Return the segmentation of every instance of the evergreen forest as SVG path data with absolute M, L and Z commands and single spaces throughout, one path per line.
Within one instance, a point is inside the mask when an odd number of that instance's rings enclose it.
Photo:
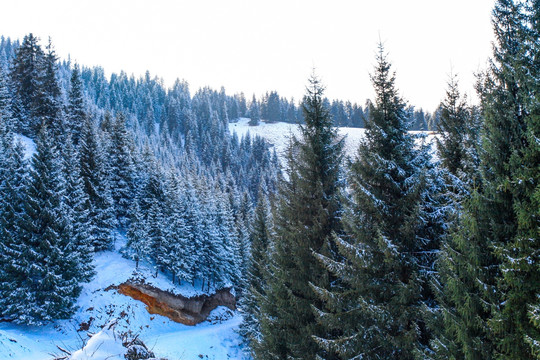
M 426 359 L 484 360 L 540 358 L 540 0 L 496 0 L 491 16 L 495 39 L 489 65 L 477 75 L 476 90 L 480 102 L 473 104 L 461 93 L 458 75 L 448 76 L 445 96 L 432 114 L 409 104 L 395 84 L 398 77 L 384 43 L 379 43 L 370 76 L 375 96 L 363 105 L 325 98 L 325 87 L 315 70 L 307 80 L 304 97 L 298 101 L 281 97 L 276 90 L 257 98 L 204 87 L 192 94 L 186 81 L 178 80 L 169 88 L 148 72 L 138 79 L 123 72 L 106 76 L 103 67 L 84 67 L 58 57 L 51 39 L 40 39 L 30 33 L 21 40 L 0 38 L 0 321 L 37 327 L 73 316 L 83 284 L 92 281 L 97 271 L 92 260 L 100 252 L 114 250 L 138 264 L 144 262 L 175 284 L 187 283 L 209 292 L 228 287 L 237 298 L 245 356 L 256 359 L 399 360 Z M 286 152 L 281 154 L 263 137 L 230 133 L 229 124 L 248 117 L 250 126 L 280 122 L 298 124 L 299 135 L 291 135 Z M 353 157 L 346 155 L 338 127 L 362 127 L 365 132 Z M 35 151 L 28 153 L 27 143 L 35 144 Z M 437 135 L 429 142 L 427 132 Z M 120 237 L 127 240 L 117 248 Z

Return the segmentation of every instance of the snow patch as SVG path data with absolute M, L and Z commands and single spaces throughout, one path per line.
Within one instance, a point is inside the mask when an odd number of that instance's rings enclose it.
M 249 133 L 253 137 L 257 135 L 267 140 L 270 145 L 274 146 L 276 152 L 280 159 L 284 159 L 286 150 L 289 143 L 290 136 L 293 135 L 299 138 L 300 134 L 299 125 L 281 122 L 271 123 L 262 122 L 257 126 L 251 126 L 247 123 L 251 120 L 248 118 L 240 118 L 236 123 L 229 123 L 229 129 L 231 133 L 236 132 L 239 137 L 242 137 Z M 354 158 L 360 142 L 365 136 L 365 128 L 338 127 L 338 134 L 345 137 L 344 149 L 346 156 Z M 426 143 L 432 143 L 435 137 L 434 132 L 411 131 L 410 134 L 427 134 Z
M 122 344 L 121 338 L 114 332 L 114 323 L 110 323 L 102 330 L 93 336 L 90 339 L 84 348 L 75 352 L 70 358 L 70 360 L 99 360 L 104 359 L 117 360 L 125 360 L 126 349 Z
M 122 257 L 119 250 L 125 240 L 124 236 L 119 234 L 115 250 L 98 253 L 94 260 L 96 275 L 91 282 L 83 285 L 82 292 L 77 302 L 78 309 L 72 319 L 60 320 L 45 326 L 37 327 L 18 325 L 10 323 L 0 323 L 0 359 L 33 360 L 51 360 L 51 354 L 62 354 L 57 346 L 70 351 L 73 355 L 82 348 L 98 341 L 104 342 L 100 349 L 108 345 L 111 352 L 108 356 L 121 354 L 111 338 L 111 333 L 106 330 L 106 325 L 117 318 L 116 332 L 121 333 L 129 331 L 138 336 L 155 354 L 157 358 L 180 359 L 198 359 L 200 355 L 213 359 L 235 359 L 240 360 L 245 358 L 241 348 L 242 340 L 237 331 L 242 319 L 238 312 L 234 312 L 225 317 L 222 313 L 224 309 L 216 309 L 212 319 L 221 319 L 211 323 L 207 321 L 195 326 L 188 326 L 173 322 L 165 317 L 148 313 L 144 304 L 129 297 L 119 294 L 114 287 L 135 276 L 144 278 L 146 282 L 162 289 L 188 296 L 201 294 L 200 284 L 172 284 L 166 276 L 160 273 L 156 276 L 155 271 L 150 264 L 142 262 L 136 270 L 134 261 Z M 96 339 L 88 339 L 87 332 L 96 334 L 103 333 Z M 90 353 L 86 347 L 86 355 Z M 84 357 L 76 359 L 88 359 Z
M 24 159 L 27 160 L 31 158 L 36 152 L 36 146 L 35 141 L 23 135 L 19 134 L 14 134 L 14 139 L 15 143 L 20 142 L 23 146 L 25 150 L 24 153 Z

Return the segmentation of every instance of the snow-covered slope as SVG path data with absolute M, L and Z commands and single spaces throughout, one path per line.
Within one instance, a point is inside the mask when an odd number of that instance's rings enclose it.
M 298 125 L 280 122 L 270 124 L 262 122 L 257 126 L 248 126 L 249 118 L 241 118 L 236 122 L 229 124 L 229 129 L 231 133 L 237 132 L 238 137 L 244 136 L 248 133 L 252 136 L 258 135 L 266 139 L 269 143 L 275 147 L 277 153 L 281 158 L 287 147 L 291 135 L 300 136 Z M 337 129 L 340 136 L 345 136 L 345 155 L 355 157 L 360 140 L 364 137 L 365 129 L 361 128 L 356 128 L 342 127 Z M 433 132 L 428 132 L 427 142 L 431 142 L 434 138 Z
M 162 316 L 148 314 L 144 304 L 120 294 L 114 289 L 108 288 L 112 285 L 117 285 L 134 276 L 141 277 L 155 286 L 188 296 L 200 293 L 200 287 L 193 287 L 189 284 L 174 285 L 164 276 L 160 274 L 154 278 L 155 271 L 143 262 L 135 272 L 135 263 L 121 256 L 119 250 L 125 240 L 123 236 L 119 236 L 116 250 L 98 254 L 95 259 L 96 275 L 92 282 L 85 284 L 77 303 L 79 309 L 71 320 L 58 321 L 43 327 L 33 327 L 4 323 L 0 323 L 0 359 L 34 360 L 51 359 L 51 354 L 60 354 L 57 345 L 72 352 L 81 348 L 88 340 L 87 332 L 98 333 L 104 325 L 117 318 L 116 332 L 131 331 L 138 336 L 157 356 L 171 359 L 199 359 L 201 354 L 204 359 L 243 359 L 243 354 L 240 348 L 241 338 L 235 331 L 241 322 L 241 317 L 237 312 L 224 321 L 205 322 L 192 327 L 176 323 Z M 227 311 L 223 308 L 218 308 L 210 315 L 215 317 Z M 105 333 L 102 338 L 108 338 Z

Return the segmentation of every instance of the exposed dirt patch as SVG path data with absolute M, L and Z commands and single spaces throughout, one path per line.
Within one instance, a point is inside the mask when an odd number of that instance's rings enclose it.
M 213 309 L 219 306 L 225 306 L 232 310 L 236 309 L 236 301 L 234 296 L 230 293 L 230 289 L 222 289 L 211 295 L 202 295 L 188 298 L 181 295 L 176 295 L 147 284 L 136 282 L 128 281 L 117 286 L 119 293 L 140 301 L 147 305 L 147 309 L 149 313 L 165 316 L 174 321 L 187 325 L 195 325 L 205 320 Z

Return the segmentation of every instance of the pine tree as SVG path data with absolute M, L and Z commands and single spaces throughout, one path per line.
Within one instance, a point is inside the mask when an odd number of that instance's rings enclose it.
M 538 132 L 538 109 L 539 87 L 537 79 L 538 71 L 538 24 L 527 17 L 526 3 L 500 0 L 496 3 L 493 15 L 496 42 L 492 62 L 482 96 L 485 124 L 483 171 L 485 182 L 485 208 L 489 210 L 490 231 L 487 235 L 495 250 L 500 266 L 498 289 L 501 297 L 494 299 L 494 315 L 490 322 L 495 335 L 498 357 L 528 359 L 534 358 L 525 336 L 540 341 L 540 331 L 532 325 L 528 315 L 529 308 L 538 302 L 538 290 L 540 286 L 540 269 L 537 265 L 540 258 L 538 205 L 537 194 L 540 174 L 537 138 Z M 532 7 L 532 16 L 539 16 L 538 2 L 528 2 Z
M 136 268 L 138 268 L 140 261 L 148 259 L 150 251 L 149 231 L 147 222 L 142 213 L 137 199 L 135 199 L 131 207 L 130 212 L 131 216 L 130 223 L 127 233 L 127 248 L 125 252 L 128 257 L 136 262 Z
M 79 66 L 75 64 L 72 71 L 72 75 L 70 81 L 69 100 L 67 116 L 67 127 L 72 137 L 74 145 L 78 145 L 86 115 L 85 111 L 82 82 L 80 76 Z
M 169 239 L 171 251 L 169 255 L 171 259 L 171 272 L 173 276 L 173 283 L 177 278 L 180 284 L 183 281 L 193 282 L 191 270 L 193 262 L 196 255 L 193 251 L 193 244 L 190 242 L 191 238 L 185 218 L 185 214 L 181 205 L 182 201 L 179 196 L 179 188 L 175 186 L 175 196 L 170 197 L 170 203 L 167 207 L 169 210 L 168 214 L 169 224 L 166 236 Z
M 37 90 L 41 97 L 34 114 L 41 122 L 47 126 L 49 134 L 54 137 L 56 141 L 64 142 L 62 138 L 65 132 L 64 116 L 62 110 L 62 106 L 60 97 L 61 93 L 57 78 L 57 57 L 52 45 L 50 37 L 46 48 L 46 52 L 40 65 L 41 69 L 39 81 L 39 87 Z
M 537 51 L 527 52 L 527 45 L 537 43 L 537 37 L 530 42 L 526 35 L 534 26 L 526 18 L 522 2 L 502 0 L 496 2 L 493 15 L 496 42 L 490 67 L 478 86 L 484 120 L 480 164 L 480 185 L 464 203 L 461 217 L 463 226 L 451 236 L 451 248 L 443 252 L 442 271 L 446 276 L 445 293 L 445 311 L 446 341 L 441 348 L 442 358 L 459 356 L 468 359 L 488 359 L 497 358 L 534 359 L 526 339 L 539 340 L 539 332 L 530 321 L 528 313 L 536 303 L 540 276 L 536 263 L 538 259 L 538 220 L 534 214 L 537 209 L 534 196 L 538 182 L 538 156 L 530 136 L 534 134 L 535 114 L 535 96 L 538 92 L 533 68 L 529 67 L 537 56 Z
M 13 131 L 14 124 L 13 123 L 14 121 L 12 111 L 12 97 L 11 92 L 9 87 L 8 68 L 7 60 L 5 58 L 5 54 L 3 48 L 0 52 L 0 118 L 1 126 L 6 130 L 4 132 L 8 130 Z
M 463 179 L 468 178 L 472 178 L 477 167 L 477 149 L 479 133 L 479 127 L 473 115 L 473 112 L 466 103 L 466 99 L 460 95 L 457 77 L 451 74 L 449 81 L 445 99 L 440 106 L 441 110 L 441 115 L 437 127 L 440 135 L 436 138 L 437 146 L 441 160 L 441 165 L 449 171 L 453 175 Z
M 441 246 L 441 251 L 438 257 L 438 276 L 433 282 L 439 305 L 439 314 L 438 323 L 432 324 L 435 334 L 431 347 L 435 350 L 435 358 L 445 359 L 453 357 L 463 359 L 465 352 L 469 356 L 487 357 L 491 344 L 481 349 L 475 340 L 476 336 L 482 333 L 482 327 L 487 325 L 478 318 L 472 318 L 468 315 L 474 312 L 486 313 L 482 308 L 482 299 L 474 294 L 478 292 L 478 284 L 474 280 L 479 277 L 477 273 L 466 273 L 471 261 L 481 263 L 485 258 L 474 259 L 485 244 L 467 240 L 469 236 L 465 229 L 476 224 L 470 217 L 478 212 L 477 202 L 480 194 L 476 191 L 480 183 L 479 169 L 480 125 L 472 108 L 468 108 L 464 100 L 460 96 L 457 82 L 453 76 L 449 81 L 446 97 L 441 106 L 442 110 L 438 127 L 441 132 L 437 142 L 441 164 L 444 169 L 446 182 L 450 190 L 451 198 L 448 205 L 452 207 L 451 215 L 447 218 L 448 228 Z M 466 303 L 459 297 L 467 297 Z M 462 346 L 469 349 L 464 352 Z
M 43 62 L 44 54 L 42 48 L 38 43 L 38 39 L 31 33 L 25 36 L 21 45 L 17 50 L 10 73 L 13 96 L 13 111 L 17 120 L 16 129 L 26 135 L 35 136 L 38 132 L 41 125 L 41 119 L 39 118 L 37 109 L 43 102 L 42 82 L 43 76 Z
M 159 203 L 158 202 L 154 202 L 149 209 L 147 218 L 148 224 L 148 232 L 150 248 L 150 258 L 155 262 L 156 275 L 158 270 L 163 271 L 170 269 L 171 262 L 170 251 L 170 239 L 166 237 L 166 224 L 163 212 Z
M 248 110 L 248 114 L 250 118 L 249 125 L 252 126 L 256 126 L 259 124 L 261 117 L 261 113 L 259 105 L 255 96 L 254 94 Z
M 123 114 L 118 114 L 116 118 L 113 122 L 110 137 L 109 158 L 111 195 L 114 202 L 114 206 L 117 220 L 122 225 L 126 226 L 128 218 L 128 211 L 135 195 L 134 175 L 135 171 L 133 160 L 131 152 L 132 146 L 132 142 L 125 124 L 125 118 Z
M 106 171 L 106 161 L 97 127 L 90 118 L 86 118 L 80 143 L 80 159 L 81 163 L 80 170 L 84 185 L 84 189 L 87 197 L 85 208 L 89 212 L 89 217 L 92 223 L 92 232 L 91 234 L 94 251 L 99 251 L 108 249 L 112 246 L 114 239 L 113 232 L 116 227 L 116 220 L 114 213 L 113 201 Z
M 25 250 L 22 235 L 22 227 L 28 175 L 27 165 L 24 159 L 24 148 L 19 142 L 14 146 L 12 133 L 3 134 L 0 132 L 0 310 L 0 316 L 13 320 L 18 316 L 25 289 L 20 287 L 26 276 L 26 263 L 22 255 Z M 2 129 L 3 122 L 0 117 L 0 130 Z
M 255 348 L 255 356 L 263 358 L 314 358 L 320 351 L 312 336 L 321 334 L 321 328 L 317 322 L 312 306 L 320 308 L 322 305 L 313 288 L 327 289 L 330 285 L 330 276 L 324 267 L 316 259 L 314 252 L 330 255 L 332 248 L 332 235 L 340 230 L 339 175 L 343 152 L 343 141 L 339 139 L 327 109 L 323 103 L 323 86 L 314 74 L 310 79 L 303 105 L 304 110 L 305 126 L 300 127 L 302 135 L 300 139 L 293 139 L 288 159 L 288 179 L 281 185 L 276 221 L 275 254 L 275 271 L 269 281 L 266 299 L 261 306 L 261 317 L 266 318 L 261 325 L 261 341 Z M 270 302 L 278 299 L 277 303 Z
M 93 225 L 89 217 L 89 211 L 85 208 L 88 198 L 84 190 L 84 185 L 80 170 L 80 157 L 78 151 L 73 145 L 70 135 L 68 133 L 62 151 L 62 158 L 63 162 L 62 166 L 66 184 L 66 190 L 65 209 L 69 223 L 69 235 L 74 243 L 74 247 L 73 251 L 79 253 L 78 271 L 79 277 L 84 281 L 90 281 L 94 274 L 93 262 L 93 248 L 92 243 Z
M 253 342 L 260 342 L 261 338 L 261 332 L 258 318 L 261 311 L 260 305 L 264 300 L 266 296 L 266 284 L 268 273 L 269 250 L 270 238 L 273 231 L 273 227 L 269 204 L 266 195 L 260 190 L 253 222 L 251 227 L 250 236 L 251 250 L 248 269 L 246 275 L 247 279 L 246 281 L 247 285 L 245 293 L 241 300 L 240 307 L 244 314 L 240 332 L 246 339 L 249 345 Z
M 81 278 L 79 263 L 81 259 L 71 236 L 70 227 L 70 219 L 65 207 L 66 184 L 62 173 L 63 169 L 59 155 L 45 127 L 40 130 L 37 142 L 37 153 L 33 156 L 22 224 L 21 270 L 22 279 L 13 295 L 18 304 L 12 304 L 13 308 L 8 308 L 7 315 L 14 317 L 16 322 L 37 325 L 61 318 L 69 318 L 74 311 L 74 303 L 81 290 L 79 282 Z
M 427 324 L 426 314 L 433 305 L 433 295 L 428 284 L 439 240 L 437 234 L 442 225 L 439 204 L 430 199 L 437 194 L 428 194 L 437 188 L 429 163 L 429 156 L 425 147 L 416 148 L 413 135 L 408 134 L 409 113 L 395 86 L 395 78 L 381 43 L 375 70 L 371 77 L 376 93 L 375 104 L 370 107 L 365 138 L 361 141 L 356 159 L 351 165 L 349 181 L 352 191 L 350 201 L 344 212 L 345 236 L 335 238 L 341 257 L 318 256 L 326 267 L 336 275 L 339 280 L 332 291 L 317 289 L 328 309 L 320 308 L 319 319 L 326 328 L 326 337 L 318 337 L 318 343 L 323 349 L 336 352 L 340 358 L 391 359 L 412 359 L 424 352 L 428 346 L 430 335 Z

